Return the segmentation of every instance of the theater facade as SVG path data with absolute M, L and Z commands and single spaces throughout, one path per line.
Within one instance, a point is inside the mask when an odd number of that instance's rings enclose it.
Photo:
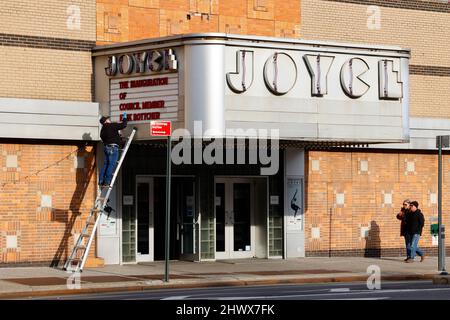
M 308 199 L 315 191 L 305 181 L 311 168 L 319 163 L 309 161 L 308 150 L 325 148 L 364 148 L 381 144 L 409 142 L 409 49 L 392 46 L 375 46 L 215 33 L 206 33 L 166 37 L 95 47 L 93 51 L 95 99 L 102 115 L 111 115 L 113 121 L 120 121 L 125 111 L 129 120 L 128 128 L 122 133 L 125 137 L 134 126 L 139 129 L 125 161 L 110 203 L 116 210 L 108 217 L 103 217 L 98 230 L 97 253 L 108 264 L 147 262 L 164 259 L 166 140 L 150 135 L 150 122 L 156 120 L 170 120 L 173 131 L 172 158 L 170 258 L 200 261 L 245 258 L 288 258 L 305 256 L 308 239 L 312 231 L 304 222 L 309 220 Z M 97 146 L 101 163 L 101 146 Z

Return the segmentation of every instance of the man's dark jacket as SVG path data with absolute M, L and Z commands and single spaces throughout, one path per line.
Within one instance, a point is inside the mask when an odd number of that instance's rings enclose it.
M 424 217 L 420 209 L 417 209 L 415 213 L 410 210 L 406 215 L 406 220 L 405 218 L 406 224 L 406 232 L 411 235 L 417 234 L 422 235 L 422 230 L 424 226 Z
M 105 123 L 102 128 L 100 134 L 100 136 L 102 140 L 105 145 L 112 144 L 116 144 L 120 146 L 121 144 L 121 139 L 118 131 L 123 129 L 126 128 L 127 124 L 127 120 L 123 119 L 122 123 Z

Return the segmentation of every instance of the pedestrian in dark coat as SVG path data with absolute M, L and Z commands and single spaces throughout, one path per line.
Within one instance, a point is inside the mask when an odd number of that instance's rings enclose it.
M 418 246 L 424 225 L 424 217 L 421 211 L 418 207 L 419 205 L 417 201 L 412 201 L 410 205 L 410 209 L 406 216 L 406 237 L 409 244 L 410 250 L 410 256 L 408 260 L 405 261 L 409 263 L 414 262 L 414 260 L 416 253 L 421 257 L 421 263 L 424 259 L 424 254 L 422 250 Z
M 411 200 L 407 199 L 406 198 L 403 202 L 403 206 L 401 207 L 400 212 L 396 215 L 397 219 L 401 221 L 400 228 L 400 236 L 403 236 L 405 240 L 406 253 L 406 257 L 404 261 L 408 260 L 410 256 L 410 248 L 407 241 L 406 232 L 406 214 L 409 212 Z

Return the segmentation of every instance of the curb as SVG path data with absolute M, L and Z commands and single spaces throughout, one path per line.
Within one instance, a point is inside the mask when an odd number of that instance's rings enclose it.
M 344 282 L 356 282 L 367 281 L 367 276 L 359 276 L 328 277 L 318 278 L 304 278 L 282 279 L 246 280 L 230 280 L 221 282 L 219 281 L 212 282 L 183 284 L 184 283 L 176 284 L 154 285 L 142 285 L 118 287 L 113 287 L 93 288 L 49 290 L 4 293 L 0 293 L 0 299 L 13 299 L 67 295 L 106 293 L 131 292 L 164 289 L 178 289 L 199 288 L 237 286 L 264 285 L 287 284 L 329 283 Z M 432 280 L 435 284 L 436 274 L 418 274 L 416 275 L 394 275 L 382 276 L 380 280 L 391 281 L 403 281 L 426 280 Z
M 449 285 L 450 283 L 450 275 L 435 275 L 433 278 L 433 284 L 440 285 Z

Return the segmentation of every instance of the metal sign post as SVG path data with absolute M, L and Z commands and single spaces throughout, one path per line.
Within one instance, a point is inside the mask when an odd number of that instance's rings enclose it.
M 445 268 L 445 227 L 442 223 L 442 147 L 450 147 L 450 136 L 436 136 L 436 142 L 438 150 L 438 269 L 441 275 L 447 275 Z
M 165 272 L 164 281 L 167 282 L 169 281 L 169 269 L 170 247 L 170 205 L 171 201 L 170 197 L 171 185 L 171 121 L 151 121 L 151 136 L 167 136 L 166 178 L 166 210 L 165 233 Z
M 169 273 L 170 237 L 170 205 L 171 201 L 170 197 L 171 185 L 171 137 L 170 134 L 167 138 L 167 152 L 166 175 L 166 220 L 165 225 L 166 229 L 165 248 L 165 277 L 164 281 L 167 282 L 169 281 Z

